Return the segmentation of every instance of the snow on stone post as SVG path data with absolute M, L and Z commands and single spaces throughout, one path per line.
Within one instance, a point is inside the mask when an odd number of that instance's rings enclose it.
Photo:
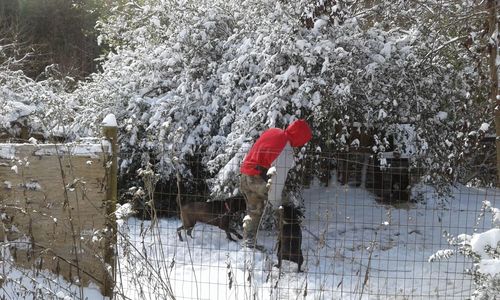
M 117 124 L 115 116 L 112 114 L 108 114 L 104 119 L 101 125 L 103 138 L 109 141 L 111 153 L 107 159 L 106 168 L 107 185 L 106 192 L 105 209 L 107 218 L 106 221 L 105 226 L 108 232 L 107 238 L 105 244 L 104 261 L 112 277 L 107 276 L 104 285 L 104 295 L 112 298 L 114 284 L 116 276 L 116 264 L 115 253 L 117 237 L 116 234 L 116 219 L 115 215 L 117 199 L 117 156 L 118 152 L 117 133 Z

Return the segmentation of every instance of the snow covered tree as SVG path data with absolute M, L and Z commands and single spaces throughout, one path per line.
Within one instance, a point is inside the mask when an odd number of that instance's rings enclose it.
M 79 103 L 73 129 L 74 134 L 87 135 L 98 130 L 98 121 L 107 113 L 115 113 L 121 126 L 121 150 L 128 154 L 121 162 L 121 173 L 134 175 L 135 170 L 150 162 L 166 182 L 178 172 L 185 178 L 209 180 L 211 192 L 217 194 L 233 192 L 237 182 L 238 167 L 249 146 L 264 129 L 275 126 L 282 127 L 297 118 L 306 118 L 313 127 L 315 137 L 308 149 L 334 151 L 345 145 L 347 130 L 338 134 L 334 129 L 337 124 L 348 130 L 355 121 L 377 133 L 373 153 L 387 151 L 387 138 L 396 124 L 408 124 L 412 129 L 411 144 L 398 146 L 412 149 L 417 164 L 426 169 L 431 180 L 443 182 L 456 177 L 455 167 L 481 130 L 486 130 L 491 120 L 484 120 L 485 115 L 491 116 L 481 75 L 482 68 L 472 65 L 466 48 L 451 42 L 455 37 L 448 31 L 432 34 L 419 21 L 431 23 L 432 7 L 411 5 L 404 1 L 385 1 L 373 7 L 353 6 L 353 2 L 325 1 L 331 8 L 315 11 L 313 1 L 170 1 L 147 0 L 139 2 L 129 2 L 99 25 L 101 31 L 100 42 L 110 44 L 113 50 L 103 58 L 102 72 L 94 74 L 71 95 L 71 102 Z M 385 12 L 382 18 L 370 15 L 370 11 Z M 388 17 L 395 14 L 394 22 Z M 437 40 L 443 47 L 435 46 Z
M 56 136 L 60 139 L 67 139 L 72 138 L 66 127 L 72 120 L 73 113 L 72 104 L 67 99 L 66 80 L 53 79 L 58 71 L 51 66 L 46 69 L 45 73 L 48 79 L 36 81 L 28 77 L 19 69 L 29 54 L 20 58 L 12 57 L 9 53 L 16 50 L 19 45 L 15 43 L 0 44 L 0 133 L 3 139 L 12 138 L 21 138 L 26 139 L 30 136 L 35 136 L 39 139 L 49 140 Z
M 420 122 L 411 122 L 430 147 L 425 154 L 423 167 L 432 170 L 433 178 L 445 184 L 449 180 L 467 183 L 480 174 L 487 174 L 494 170 L 494 149 L 481 143 L 484 137 L 493 133 L 493 105 L 488 95 L 491 84 L 489 74 L 488 49 L 490 42 L 487 23 L 488 7 L 485 3 L 474 1 L 427 1 L 412 2 L 404 1 L 359 1 L 355 14 L 363 17 L 365 27 L 373 26 L 376 21 L 380 27 L 395 30 L 413 30 L 419 34 L 415 47 L 417 58 L 416 62 L 421 71 L 436 73 L 432 75 L 441 82 L 443 88 L 450 90 L 445 98 L 431 104 L 435 107 L 424 106 L 418 101 L 418 106 L 414 107 L 411 112 L 423 117 Z M 444 94 L 434 89 L 437 85 L 433 83 L 426 91 L 424 87 L 414 89 L 426 100 Z M 489 185 L 495 180 L 483 175 L 481 184 Z M 431 161 L 439 161 L 435 165 Z

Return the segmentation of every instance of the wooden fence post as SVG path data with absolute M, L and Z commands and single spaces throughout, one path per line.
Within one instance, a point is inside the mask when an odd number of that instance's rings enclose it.
M 112 299 L 115 280 L 116 278 L 116 261 L 115 252 L 117 241 L 117 237 L 116 230 L 117 230 L 115 213 L 117 200 L 117 157 L 118 153 L 117 132 L 118 130 L 115 117 L 113 114 L 108 114 L 102 122 L 102 133 L 104 138 L 109 141 L 111 148 L 111 154 L 106 161 L 106 176 L 107 180 L 106 199 L 104 204 L 106 217 L 105 226 L 107 230 L 104 253 L 104 261 L 107 268 L 111 268 L 109 274 L 112 276 L 106 276 L 104 284 L 104 295 Z

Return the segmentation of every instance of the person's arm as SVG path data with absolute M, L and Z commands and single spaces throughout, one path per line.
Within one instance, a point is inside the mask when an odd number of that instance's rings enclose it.
M 282 195 L 287 176 L 289 171 L 295 164 L 293 150 L 289 143 L 287 143 L 284 149 L 273 163 L 273 167 L 275 168 L 275 173 L 271 178 L 271 185 L 268 194 L 268 200 L 270 204 L 272 204 L 273 208 L 276 209 L 282 204 Z

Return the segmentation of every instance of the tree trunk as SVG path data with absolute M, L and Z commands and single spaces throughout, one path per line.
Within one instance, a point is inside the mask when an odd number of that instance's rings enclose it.
M 500 98 L 499 91 L 497 61 L 499 61 L 498 54 L 498 35 L 497 6 L 496 0 L 488 0 L 487 5 L 489 12 L 489 35 L 490 39 L 489 43 L 490 63 L 490 71 L 491 85 L 490 94 L 491 104 L 493 107 L 496 132 L 496 151 L 497 173 L 496 187 L 500 187 Z

